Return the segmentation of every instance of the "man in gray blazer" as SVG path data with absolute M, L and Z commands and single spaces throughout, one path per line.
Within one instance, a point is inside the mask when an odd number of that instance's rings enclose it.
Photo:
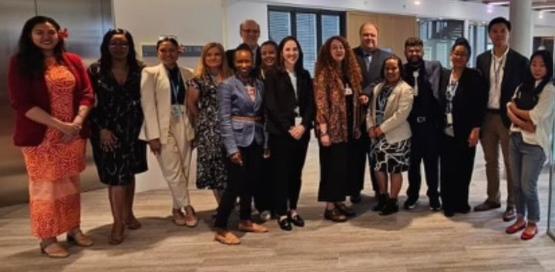
M 363 96 L 360 103 L 367 107 L 369 99 L 372 95 L 373 89 L 382 79 L 381 74 L 383 64 L 386 58 L 392 55 L 378 47 L 378 37 L 379 31 L 377 26 L 369 21 L 360 26 L 359 32 L 360 38 L 360 46 L 353 49 L 358 61 L 362 73 L 363 79 L 362 85 L 363 89 Z M 349 189 L 350 199 L 352 203 L 359 203 L 361 199 L 360 195 L 363 188 L 365 167 L 366 163 L 366 158 L 368 155 L 370 170 L 370 176 L 375 196 L 379 196 L 377 180 L 374 173 L 370 156 L 370 142 L 367 133 L 363 133 L 358 142 L 360 153 L 354 155 L 358 157 L 357 172 Z M 361 131 L 367 131 L 365 122 L 362 123 Z M 364 117 L 366 114 L 366 107 L 363 111 Z
M 477 56 L 477 68 L 488 85 L 489 95 L 486 115 L 480 132 L 481 144 L 483 148 L 486 165 L 487 189 L 487 199 L 481 204 L 475 207 L 474 211 L 483 211 L 500 208 L 500 181 L 498 160 L 499 156 L 499 146 L 501 146 L 506 173 L 508 194 L 507 201 L 507 206 L 503 216 L 503 221 L 510 221 L 516 217 L 515 206 L 512 190 L 512 180 L 509 156 L 509 127 L 510 123 L 507 113 L 506 105 L 511 99 L 517 86 L 521 84 L 528 69 L 528 59 L 509 47 L 509 41 L 511 26 L 510 22 L 501 16 L 491 20 L 488 26 L 489 37 L 495 47 Z

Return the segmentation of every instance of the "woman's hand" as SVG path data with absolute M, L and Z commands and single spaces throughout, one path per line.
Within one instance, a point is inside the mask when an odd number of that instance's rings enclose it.
M 117 144 L 118 139 L 117 138 L 110 130 L 106 129 L 101 129 L 100 132 L 100 139 L 101 149 L 105 152 L 113 152 Z
M 360 95 L 359 97 L 359 101 L 362 106 L 367 106 L 369 102 L 369 99 L 367 95 Z
M 480 128 L 473 128 L 468 138 L 469 147 L 475 147 L 478 143 L 480 136 Z
M 244 162 L 243 163 L 242 157 L 240 152 L 233 153 L 230 157 L 231 162 L 237 165 L 242 166 L 243 166 Z
M 154 153 L 154 155 L 159 155 L 161 151 L 161 144 L 159 139 L 154 139 L 149 141 L 148 140 L 148 144 L 150 148 L 152 153 Z
M 322 145 L 322 146 L 327 147 L 329 147 L 331 145 L 331 141 L 329 135 L 325 134 L 326 135 L 321 135 L 320 137 L 320 141 Z
M 376 127 L 373 129 L 374 131 L 375 138 L 382 138 L 380 137 L 384 136 L 384 132 L 382 131 L 380 127 Z
M 303 135 L 305 131 L 305 127 L 302 125 L 298 125 L 293 127 L 289 130 L 290 135 L 296 140 L 299 140 Z

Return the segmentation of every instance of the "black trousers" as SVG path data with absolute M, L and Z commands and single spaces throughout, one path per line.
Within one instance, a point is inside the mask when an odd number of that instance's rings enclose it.
M 409 186 L 407 192 L 408 199 L 418 200 L 421 186 L 421 170 L 420 165 L 423 160 L 424 164 L 425 172 L 427 187 L 428 187 L 427 194 L 428 198 L 438 198 L 439 196 L 438 188 L 439 172 L 439 144 L 440 132 L 432 123 L 428 122 L 411 125 L 412 135 L 411 142 L 410 165 L 408 173 L 408 178 Z
M 328 147 L 320 146 L 319 150 L 320 160 L 320 181 L 318 195 L 318 201 L 325 202 L 340 202 L 345 201 L 350 179 L 348 156 L 349 158 L 348 149 L 348 143 L 339 143 L 333 144 L 333 143 Z
M 452 137 L 442 134 L 441 141 L 441 152 L 440 156 L 441 166 L 441 196 L 444 211 L 449 212 L 455 212 L 463 210 L 468 210 L 470 207 L 468 203 L 469 193 L 469 187 L 471 180 L 473 170 L 476 147 L 468 147 L 467 137 Z
M 240 147 L 239 150 L 242 156 L 243 162 L 243 166 L 232 163 L 228 158 L 226 161 L 226 166 L 228 170 L 228 183 L 225 189 L 217 211 L 215 223 L 215 227 L 219 228 L 226 229 L 229 217 L 235 205 L 237 196 L 240 196 L 240 220 L 251 220 L 251 211 L 252 193 L 254 188 L 261 178 L 261 167 L 263 152 L 263 148 L 259 145 L 254 143 L 247 147 Z
M 296 209 L 301 188 L 301 183 L 302 171 L 306 158 L 308 145 L 311 134 L 307 131 L 300 140 L 295 140 L 290 136 L 274 135 L 270 135 L 269 144 L 271 152 L 272 162 L 272 168 L 274 203 L 274 208 L 277 215 L 285 215 L 289 209 Z
M 262 159 L 261 165 L 262 171 L 261 178 L 257 184 L 255 184 L 253 195 L 254 205 L 257 211 L 261 212 L 268 210 L 273 210 L 273 199 L 272 186 L 274 177 L 272 175 L 272 157 Z

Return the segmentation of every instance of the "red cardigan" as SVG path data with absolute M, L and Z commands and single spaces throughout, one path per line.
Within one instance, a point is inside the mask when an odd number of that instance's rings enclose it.
M 15 131 L 13 137 L 14 144 L 17 146 L 38 146 L 43 140 L 47 127 L 44 125 L 31 120 L 24 115 L 33 107 L 38 107 L 50 114 L 50 100 L 46 83 L 44 76 L 40 77 L 30 77 L 23 75 L 19 72 L 19 65 L 16 57 L 11 57 L 8 75 L 8 85 L 10 101 L 12 107 L 16 112 L 16 116 Z M 74 93 L 74 112 L 77 114 L 79 106 L 83 105 L 91 107 L 94 105 L 94 94 L 88 74 L 84 67 L 81 59 L 78 55 L 70 53 L 64 53 L 63 60 L 75 77 L 76 81 L 76 89 Z M 88 131 L 84 128 L 79 135 L 84 138 L 88 135 Z

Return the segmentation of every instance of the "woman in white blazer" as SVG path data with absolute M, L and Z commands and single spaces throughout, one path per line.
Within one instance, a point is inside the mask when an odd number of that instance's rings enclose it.
M 185 100 L 186 94 L 185 82 L 193 77 L 193 73 L 189 69 L 181 67 L 176 63 L 179 56 L 179 45 L 176 39 L 172 37 L 164 37 L 157 42 L 158 57 L 161 63 L 156 66 L 144 68 L 142 73 L 141 84 L 141 104 L 145 116 L 140 139 L 147 141 L 151 150 L 157 157 L 162 173 L 168 184 L 173 198 L 173 220 L 176 225 L 194 227 L 198 222 L 193 208 L 190 203 L 188 188 L 188 181 L 192 149 L 191 144 L 194 137 L 194 130 L 188 117 Z
M 378 205 L 374 207 L 374 211 L 380 211 L 380 215 L 388 215 L 398 211 L 397 199 L 402 183 L 402 172 L 408 171 L 411 131 L 407 119 L 412 108 L 413 98 L 413 88 L 401 79 L 403 65 L 401 59 L 396 56 L 390 56 L 384 62 L 382 70 L 382 76 L 386 80 L 374 87 L 372 98 L 367 116 L 367 126 L 369 135 L 372 140 L 371 151 L 374 168 L 379 185 Z M 389 196 L 387 183 L 388 175 L 391 183 L 390 195 Z

